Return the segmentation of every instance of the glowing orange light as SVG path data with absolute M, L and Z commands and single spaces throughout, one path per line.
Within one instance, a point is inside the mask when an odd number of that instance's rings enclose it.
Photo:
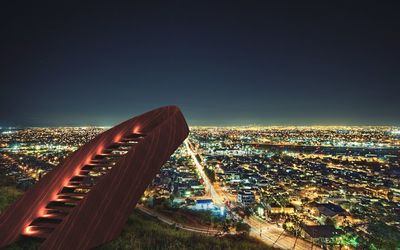
M 44 214 L 43 213 L 42 217 L 47 218 L 52 217 L 52 214 L 46 214 L 48 213 Z
M 53 193 L 51 197 L 52 197 L 51 200 L 54 200 L 58 198 L 57 191 Z M 65 186 L 65 185 L 64 184 L 64 186 Z
M 45 215 L 45 207 L 44 209 L 43 207 L 39 209 L 38 212 L 38 216 L 36 217 L 41 217 Z
M 138 134 L 140 134 L 140 129 L 142 128 L 138 125 L 136 125 L 133 129 L 133 133 Z
M 78 175 L 79 174 L 81 169 L 79 168 L 77 168 L 74 173 L 74 175 Z
M 25 226 L 24 233 L 26 235 L 31 235 L 35 233 L 36 232 L 32 226 L 27 226 L 26 228 Z
M 62 187 L 63 186 L 66 186 L 68 184 L 69 180 L 68 178 L 64 178 L 63 183 Z
M 116 136 L 115 137 L 113 141 L 114 142 L 119 142 L 121 139 L 122 138 L 122 134 L 121 133 Z
M 90 162 L 92 158 L 92 156 L 87 156 L 89 157 L 86 157 L 84 164 L 85 165 L 89 163 L 90 163 Z
M 99 154 L 103 151 L 104 147 L 102 144 L 98 146 L 96 151 L 97 153 L 95 154 Z

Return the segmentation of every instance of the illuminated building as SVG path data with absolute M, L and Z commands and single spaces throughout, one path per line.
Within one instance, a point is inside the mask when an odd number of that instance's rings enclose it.
M 196 202 L 195 209 L 200 210 L 206 210 L 214 208 L 214 205 L 212 199 L 200 199 L 196 200 Z
M 243 204 L 241 205 L 246 206 L 251 205 L 255 203 L 255 196 L 253 192 L 249 191 L 239 191 L 237 195 L 237 199 L 238 203 Z
M 283 206 L 281 206 L 277 204 L 271 204 L 267 206 L 268 212 L 271 214 L 293 214 L 295 211 L 295 207 L 291 205 Z

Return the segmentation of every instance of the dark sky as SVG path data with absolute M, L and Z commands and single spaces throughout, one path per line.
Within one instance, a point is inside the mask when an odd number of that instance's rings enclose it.
M 120 3 L 113 1 L 107 3 L 80 1 L 50 1 L 46 4 L 35 1 L 2 1 L 0 8 L 0 125 L 111 125 L 158 106 L 174 104 L 180 107 L 191 125 L 200 124 L 220 125 L 235 124 L 375 124 L 400 125 L 400 6 L 397 1 L 306 1 L 163 1 L 147 1 Z

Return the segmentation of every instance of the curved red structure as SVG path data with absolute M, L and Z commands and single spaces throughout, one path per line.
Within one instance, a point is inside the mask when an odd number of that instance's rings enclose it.
M 89 249 L 113 239 L 120 234 L 127 219 L 144 191 L 161 167 L 188 135 L 189 130 L 183 115 L 176 106 L 167 106 L 146 113 L 124 122 L 104 132 L 83 146 L 67 158 L 58 166 L 46 175 L 0 216 L 0 248 L 15 242 L 21 235 L 44 239 L 41 249 Z

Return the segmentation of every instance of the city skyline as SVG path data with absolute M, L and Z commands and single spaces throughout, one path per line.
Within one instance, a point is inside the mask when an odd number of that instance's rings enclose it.
M 373 124 L 316 124 L 318 123 L 312 124 L 291 124 L 287 123 L 271 124 L 257 124 L 253 123 L 235 124 L 192 124 L 188 123 L 189 128 L 202 128 L 200 127 L 209 128 L 280 128 L 288 127 L 303 128 L 314 128 L 321 127 L 319 128 L 347 127 L 351 128 L 364 127 L 364 128 L 373 127 L 390 128 L 395 129 L 400 128 L 400 125 L 394 124 L 395 125 Z M 0 129 L 7 131 L 7 129 L 13 129 L 36 128 L 84 128 L 88 127 L 101 128 L 109 128 L 121 121 L 118 121 L 111 125 L 99 123 L 69 124 L 64 124 L 42 125 L 6 125 L 0 126 Z

